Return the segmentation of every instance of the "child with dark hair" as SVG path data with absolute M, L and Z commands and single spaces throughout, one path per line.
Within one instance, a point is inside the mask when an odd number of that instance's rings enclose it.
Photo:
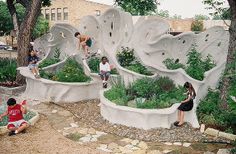
M 185 88 L 187 89 L 187 98 L 181 102 L 180 106 L 178 108 L 179 112 L 178 110 L 178 121 L 175 122 L 174 125 L 179 127 L 183 125 L 184 123 L 184 112 L 192 110 L 193 106 L 193 100 L 195 99 L 196 95 L 195 89 L 193 87 L 191 83 L 187 82 L 185 82 L 184 87 Z
M 79 43 L 78 41 L 79 45 L 79 50 L 80 48 L 80 44 L 81 44 L 83 49 L 85 53 L 85 57 L 88 58 L 89 53 L 88 48 L 92 46 L 92 40 L 89 36 L 83 35 L 80 34 L 80 32 L 76 32 L 74 35 L 78 40 L 79 38 Z
M 109 78 L 111 69 L 110 70 L 110 65 L 109 65 L 107 57 L 102 57 L 101 61 L 99 65 L 99 67 L 100 73 L 99 73 L 101 78 L 103 81 L 103 88 L 107 88 L 107 82 Z
M 29 65 L 28 66 L 29 68 L 37 79 L 38 78 L 40 77 L 39 73 L 38 64 L 37 64 L 39 60 L 39 57 L 37 55 L 36 50 L 35 52 L 32 48 L 32 50 L 30 50 L 28 58 L 28 63 Z
M 24 114 L 28 113 L 27 112 L 26 108 L 22 105 L 16 103 L 16 100 L 14 98 L 10 98 L 9 100 L 8 98 L 7 104 L 8 106 L 7 111 L 0 115 L 0 122 L 2 119 L 2 117 L 7 116 L 8 116 L 8 123 L 7 127 L 9 131 L 10 129 L 9 136 L 15 135 L 19 133 L 24 131 L 29 126 L 27 122 L 24 120 L 23 115 Z

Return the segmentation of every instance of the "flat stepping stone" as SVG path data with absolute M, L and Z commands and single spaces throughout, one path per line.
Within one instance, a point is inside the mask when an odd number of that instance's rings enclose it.
M 188 147 L 192 144 L 190 143 L 183 143 L 184 148 L 185 147 Z

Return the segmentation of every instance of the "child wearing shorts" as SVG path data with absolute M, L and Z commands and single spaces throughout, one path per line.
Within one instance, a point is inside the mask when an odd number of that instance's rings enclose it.
M 27 112 L 26 108 L 23 105 L 17 104 L 15 99 L 13 98 L 9 98 L 7 102 L 8 107 L 6 111 L 2 114 L 0 116 L 0 120 L 2 120 L 2 117 L 7 116 L 8 116 L 8 123 L 7 127 L 9 131 L 10 129 L 9 136 L 15 135 L 21 132 L 24 132 L 27 127 L 28 129 L 28 123 L 24 120 L 23 115 L 24 114 L 28 113 Z
M 37 78 L 41 77 L 39 75 L 39 71 L 37 62 L 39 61 L 39 57 L 37 55 L 36 51 L 33 50 L 33 49 L 29 52 L 28 61 L 29 65 L 28 66 L 29 68 L 32 72 L 35 77 Z
M 111 69 L 110 68 L 110 64 L 109 66 L 108 59 L 106 57 L 102 57 L 101 61 L 99 65 L 100 74 L 99 72 L 99 74 L 103 82 L 103 88 L 107 88 L 107 82 L 109 78 Z
M 90 54 L 88 50 L 88 48 L 92 46 L 92 40 L 89 36 L 85 35 L 81 35 L 80 32 L 76 32 L 74 35 L 78 40 L 79 38 L 79 47 L 80 49 L 80 44 L 81 44 L 83 49 L 85 53 L 85 57 L 88 58 L 89 58 L 89 54 Z

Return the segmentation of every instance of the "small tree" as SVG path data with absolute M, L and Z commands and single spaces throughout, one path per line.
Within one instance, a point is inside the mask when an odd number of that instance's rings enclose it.
M 203 21 L 201 20 L 196 20 L 192 22 L 191 26 L 191 30 L 194 31 L 203 31 Z
M 117 5 L 124 9 L 124 11 L 131 13 L 133 15 L 142 15 L 140 16 L 149 15 L 155 13 L 157 8 L 157 4 L 158 4 L 156 0 L 115 0 L 115 5 Z
M 194 19 L 197 20 L 209 20 L 210 18 L 208 16 L 200 14 L 198 14 L 194 16 Z
M 158 11 L 157 9 L 156 14 L 157 15 L 158 15 L 164 18 L 169 18 L 169 11 L 167 10 L 162 10 Z

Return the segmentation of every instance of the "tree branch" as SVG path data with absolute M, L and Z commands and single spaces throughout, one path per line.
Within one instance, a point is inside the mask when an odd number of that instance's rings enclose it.
M 7 1 L 7 6 L 13 21 L 14 28 L 17 32 L 18 35 L 19 29 L 19 24 L 17 16 L 17 12 L 14 4 L 14 0 L 7 0 L 6 3 Z

